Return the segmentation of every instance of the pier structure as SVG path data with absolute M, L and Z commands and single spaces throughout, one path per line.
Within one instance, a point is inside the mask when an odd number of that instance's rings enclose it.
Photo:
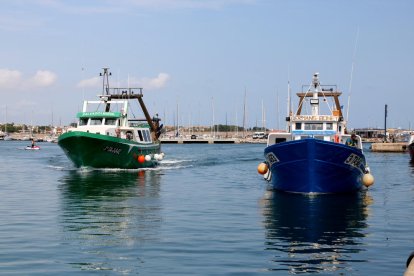
M 265 143 L 267 141 L 265 140 L 261 141 L 255 140 L 257 141 L 252 141 L 252 139 L 232 138 L 215 138 L 211 137 L 207 138 L 199 138 L 193 139 L 189 138 L 185 138 L 179 137 L 181 138 L 161 138 L 160 140 L 162 144 L 230 144 L 251 143 L 257 143 L 261 142 Z
M 175 139 L 161 138 L 160 140 L 162 144 L 236 144 L 240 143 L 240 139 L 234 139 L 230 138 L 222 139 L 211 138 L 207 139 L 195 139 L 181 138 Z
M 400 142 L 398 143 L 372 143 L 371 146 L 371 151 L 376 152 L 406 152 L 408 149 L 408 144 L 405 142 Z

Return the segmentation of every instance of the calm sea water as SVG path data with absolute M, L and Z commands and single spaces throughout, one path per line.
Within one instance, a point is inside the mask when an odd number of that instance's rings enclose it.
M 409 162 L 408 154 L 365 152 L 376 182 L 370 190 L 353 196 L 319 196 L 315 197 L 267 192 L 265 180 L 255 171 L 258 163 L 263 160 L 263 145 L 162 145 L 167 157 L 158 168 L 144 171 L 76 170 L 56 144 L 40 143 L 41 151 L 25 151 L 26 142 L 6 141 L 0 143 L 0 275 L 86 275 L 90 274 L 121 275 L 276 275 L 317 273 L 323 275 L 403 275 L 406 258 L 414 249 L 414 168 Z

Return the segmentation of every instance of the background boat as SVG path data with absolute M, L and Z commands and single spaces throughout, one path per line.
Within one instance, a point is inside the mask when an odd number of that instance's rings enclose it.
M 151 118 L 142 99 L 142 88 L 109 88 L 109 68 L 103 68 L 103 93 L 97 101 L 85 101 L 81 112 L 77 113 L 78 121 L 77 126 L 69 129 L 58 138 L 58 144 L 76 167 L 110 168 L 133 169 L 155 167 L 164 155 L 160 152 L 161 146 L 159 139 L 162 128 L 159 124 L 160 120 L 157 116 Z M 131 110 L 132 100 L 137 100 L 140 108 L 145 117 L 144 119 L 134 117 L 135 112 Z

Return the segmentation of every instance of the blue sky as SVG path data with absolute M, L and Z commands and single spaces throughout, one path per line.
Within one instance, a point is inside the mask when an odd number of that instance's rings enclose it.
M 0 122 L 4 122 L 7 113 L 7 122 L 42 124 L 68 124 L 74 121 L 84 99 L 94 99 L 101 91 L 101 81 L 97 79 L 102 67 L 111 67 L 113 86 L 130 84 L 144 87 L 144 99 L 151 114 L 158 113 L 168 126 L 173 124 L 178 104 L 180 125 L 208 125 L 215 123 L 225 123 L 242 125 L 244 94 L 246 90 L 248 126 L 262 125 L 262 106 L 265 111 L 267 128 L 284 128 L 287 102 L 287 84 L 290 79 L 292 92 L 299 92 L 303 84 L 309 84 L 313 73 L 319 71 L 322 84 L 336 84 L 343 91 L 342 102 L 346 106 L 350 94 L 349 127 L 384 127 L 384 105 L 388 104 L 388 127 L 414 128 L 413 106 L 414 94 L 411 90 L 411 83 L 414 78 L 414 16 L 414 2 L 409 0 L 384 1 L 380 0 L 351 1 L 319 0 L 101 0 L 92 1 L 59 0 L 16 0 L 0 2 L 0 92 L 2 99 L 0 106 Z

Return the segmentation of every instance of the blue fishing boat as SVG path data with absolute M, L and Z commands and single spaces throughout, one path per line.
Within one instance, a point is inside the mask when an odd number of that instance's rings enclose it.
M 273 189 L 296 193 L 350 193 L 358 191 L 364 186 L 371 186 L 374 180 L 371 174 L 363 152 L 361 137 L 347 132 L 346 123 L 339 100 L 341 93 L 335 85 L 320 85 L 319 74 L 315 73 L 310 86 L 302 86 L 302 92 L 298 93 L 299 103 L 296 113 L 289 111 L 289 115 L 286 119 L 288 129 L 284 132 L 269 133 L 267 142 L 267 146 L 264 151 L 265 161 L 259 165 L 258 170 L 271 185 Z M 320 106 L 321 102 L 327 104 L 323 107 Z M 326 114 L 321 114 L 323 110 Z

